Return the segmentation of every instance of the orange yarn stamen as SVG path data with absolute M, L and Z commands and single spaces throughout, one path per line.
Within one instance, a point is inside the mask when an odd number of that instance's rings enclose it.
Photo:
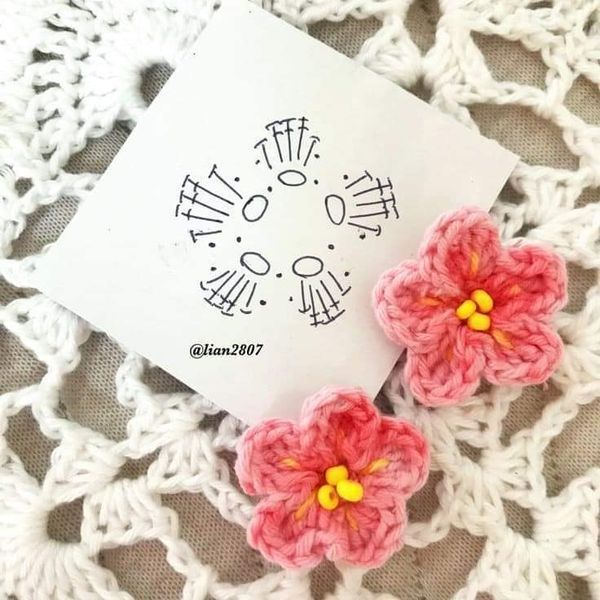
M 309 509 L 314 502 L 316 498 L 317 492 L 315 489 L 302 504 L 298 508 L 294 513 L 294 517 L 297 521 L 303 518 L 306 514 Z
M 514 284 L 509 290 L 509 293 L 514 296 L 515 295 L 519 294 L 522 290 L 520 286 L 518 284 Z
M 282 465 L 293 469 L 299 469 L 300 465 L 296 459 L 289 457 L 285 457 L 287 458 L 284 458 L 280 461 Z
M 509 334 L 501 330 L 497 329 L 493 329 L 491 332 L 492 336 L 497 343 L 505 348 L 509 349 L 513 349 L 514 347 L 511 341 Z
M 388 466 L 390 462 L 387 458 L 379 458 L 370 463 L 368 466 L 361 470 L 360 475 L 369 475 L 374 473 Z
M 420 299 L 420 301 L 423 305 L 430 306 L 438 306 L 443 303 L 442 302 L 441 300 L 435 298 L 429 297 L 424 297 Z
M 342 446 L 345 439 L 345 435 L 343 431 L 344 430 L 338 429 L 335 434 L 336 453 L 337 455 L 341 455 L 343 454 L 342 450 Z
M 480 258 L 478 253 L 474 251 L 471 252 L 470 261 L 470 267 L 471 275 L 476 275 L 478 271 L 479 267 Z
M 356 520 L 351 513 L 350 509 L 346 507 L 345 511 L 345 517 L 348 524 L 353 530 L 358 531 L 358 524 Z

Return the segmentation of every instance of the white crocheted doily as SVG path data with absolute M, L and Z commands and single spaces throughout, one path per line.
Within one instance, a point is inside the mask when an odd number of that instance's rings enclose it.
M 325 564 L 313 573 L 290 573 L 268 566 L 242 542 L 253 504 L 239 490 L 230 467 L 241 425 L 204 398 L 185 389 L 137 355 L 120 349 L 70 312 L 31 289 L 31 277 L 45 244 L 58 234 L 147 106 L 143 83 L 148 72 L 175 67 L 216 10 L 210 0 L 0 0 L 0 592 L 1 598 L 246 598 L 297 599 L 330 594 L 339 599 L 398 597 L 418 600 L 471 599 L 546 600 L 600 598 L 599 504 L 600 500 L 600 413 L 594 400 L 600 395 L 600 206 L 595 202 L 600 184 L 600 0 L 450 0 L 394 0 L 281 0 L 265 7 L 289 22 L 338 46 L 362 35 L 356 61 L 418 94 L 468 126 L 499 139 L 524 157 L 493 210 L 505 238 L 520 235 L 550 243 L 570 264 L 572 302 L 556 321 L 567 346 L 564 360 L 548 386 L 525 390 L 487 388 L 462 407 L 427 410 L 402 391 L 399 371 L 391 376 L 381 406 L 417 423 L 433 445 L 433 470 L 429 485 L 411 503 L 406 545 L 385 567 L 369 573 Z M 80 515 L 74 525 L 62 510 Z

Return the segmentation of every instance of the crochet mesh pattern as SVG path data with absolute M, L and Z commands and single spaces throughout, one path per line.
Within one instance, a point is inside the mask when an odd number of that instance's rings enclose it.
M 416 93 L 455 118 L 508 146 L 524 157 L 492 210 L 505 239 L 518 235 L 549 243 L 569 262 L 571 301 L 555 321 L 566 345 L 565 359 L 547 386 L 522 389 L 484 388 L 464 406 L 427 410 L 405 392 L 398 368 L 378 400 L 380 406 L 418 424 L 432 444 L 433 471 L 428 484 L 410 503 L 406 547 L 381 568 L 367 572 L 324 564 L 312 572 L 290 573 L 265 564 L 243 541 L 253 507 L 232 476 L 233 450 L 242 427 L 216 407 L 31 288 L 31 275 L 44 245 L 54 240 L 102 173 L 162 83 L 212 16 L 215 4 L 196 0 L 4 0 L 0 6 L 0 415 L 0 593 L 8 598 L 321 598 L 486 599 L 600 598 L 600 553 L 598 545 L 599 469 L 600 321 L 599 253 L 600 119 L 600 1 L 440 0 L 383 2 L 368 0 L 270 3 L 265 8 L 349 54 L 365 66 Z

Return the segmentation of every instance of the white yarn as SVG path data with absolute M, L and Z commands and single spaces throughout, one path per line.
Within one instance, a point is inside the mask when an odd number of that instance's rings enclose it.
M 48 369 L 39 383 L 0 395 L 0 593 L 22 600 L 44 598 L 132 598 L 96 560 L 100 550 L 157 538 L 166 547 L 168 564 L 185 578 L 183 598 L 310 599 L 310 573 L 275 572 L 243 586 L 223 582 L 213 566 L 203 563 L 179 534 L 177 513 L 161 504 L 161 495 L 185 491 L 204 494 L 226 520 L 247 526 L 253 506 L 236 488 L 222 452 L 233 450 L 242 426 L 228 415 L 218 426 L 201 429 L 198 424 L 218 409 L 198 394 L 155 394 L 141 379 L 149 363 L 129 352 L 117 375 L 117 401 L 133 411 L 124 441 L 115 442 L 64 417 L 58 402 L 65 375 L 74 370 L 81 358 L 80 347 L 90 335 L 89 325 L 38 293 L 0 307 L 0 323 Z M 423 77 L 432 92 L 431 104 L 474 128 L 467 106 L 477 103 L 523 105 L 559 126 L 568 149 L 579 159 L 574 171 L 519 163 L 510 183 L 524 198 L 519 205 L 498 200 L 493 209 L 506 239 L 531 224 L 530 238 L 550 243 L 568 260 L 587 269 L 600 269 L 600 206 L 574 206 L 585 188 L 600 186 L 600 130 L 571 113 L 564 104 L 566 94 L 579 74 L 600 85 L 600 0 L 555 0 L 551 8 L 526 0 L 441 0 L 442 13 L 434 46 L 423 56 L 403 25 L 411 0 L 278 0 L 266 7 L 301 29 L 321 20 L 378 17 L 382 27 L 363 46 L 356 60 L 407 88 Z M 558 599 L 556 572 L 567 572 L 587 580 L 591 597 L 600 600 L 600 553 L 598 545 L 600 470 L 596 465 L 554 497 L 549 497 L 542 472 L 545 448 L 583 406 L 600 396 L 600 286 L 594 286 L 579 314 L 560 313 L 557 324 L 566 342 L 566 357 L 552 381 L 560 391 L 533 425 L 517 432 L 505 446 L 500 440 L 503 419 L 520 389 L 490 389 L 463 406 L 428 411 L 403 394 L 398 371 L 388 381 L 387 393 L 396 412 L 417 422 L 432 443 L 434 467 L 444 475 L 437 488 L 440 506 L 428 522 L 409 524 L 406 543 L 420 548 L 444 538 L 452 525 L 487 539 L 482 554 L 455 599 L 474 600 L 480 591 L 501 599 Z M 175 66 L 215 11 L 209 0 L 1 0 L 0 19 L 0 275 L 16 288 L 28 288 L 40 256 L 11 259 L 12 244 L 23 232 L 31 213 L 64 197 L 84 198 L 97 179 L 95 174 L 66 172 L 66 162 L 92 138 L 109 132 L 117 120 L 135 123 L 146 108 L 139 88 L 143 70 L 158 62 Z M 502 36 L 540 52 L 548 70 L 545 89 L 494 80 L 470 34 L 474 31 Z M 7 420 L 29 405 L 44 435 L 59 443 L 42 486 L 28 474 L 6 442 Z M 84 497 L 81 543 L 61 545 L 46 536 L 47 515 L 56 505 Z M 385 598 L 362 587 L 362 571 L 344 568 L 334 595 L 338 599 Z M 510 500 L 529 510 L 534 522 L 531 540 L 509 528 L 501 500 Z M 115 480 L 124 462 L 155 452 L 159 453 L 145 475 L 135 480 Z M 460 441 L 482 449 L 477 463 L 459 452 Z M 21 195 L 17 181 L 30 179 L 32 187 Z M 33 49 L 50 55 L 46 61 L 34 61 Z

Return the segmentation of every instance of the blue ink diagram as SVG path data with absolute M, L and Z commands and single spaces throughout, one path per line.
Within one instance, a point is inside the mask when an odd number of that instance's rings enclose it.
M 254 168 L 261 169 L 266 182 L 265 189 L 248 191 L 235 173 L 225 171 L 217 162 L 204 174 L 184 174 L 182 178 L 174 213 L 176 219 L 182 221 L 194 244 L 206 244 L 211 250 L 223 242 L 236 245 L 235 260 L 231 259 L 231 245 L 223 265 L 216 261 L 198 283 L 204 302 L 224 316 L 248 315 L 269 305 L 263 289 L 268 278 L 292 280 L 295 292 L 286 299 L 311 327 L 327 326 L 345 314 L 344 299 L 352 290 L 350 270 L 341 271 L 333 265 L 339 262 L 332 259 L 336 246 L 325 242 L 314 253 L 296 256 L 285 265 L 279 256 L 266 256 L 255 248 L 246 248 L 235 224 L 240 222 L 251 227 L 259 227 L 273 203 L 282 201 L 286 189 L 308 187 L 325 190 L 320 196 L 320 208 L 314 216 L 333 228 L 345 227 L 356 234 L 358 240 L 376 239 L 382 235 L 386 221 L 399 219 L 399 215 L 392 182 L 389 177 L 380 177 L 365 170 L 355 173 L 341 172 L 335 181 L 323 182 L 312 176 L 314 163 L 321 159 L 319 135 L 312 131 L 307 116 L 283 118 L 266 124 L 262 135 L 252 147 Z

